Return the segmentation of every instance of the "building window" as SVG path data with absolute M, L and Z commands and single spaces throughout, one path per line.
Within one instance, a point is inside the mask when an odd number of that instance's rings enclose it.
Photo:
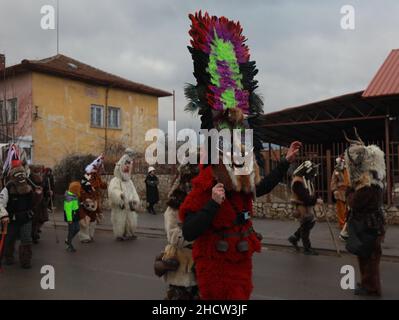
M 102 106 L 96 105 L 92 105 L 91 108 L 91 126 L 94 127 L 103 127 L 104 125 L 104 107 Z
M 7 119 L 7 123 L 17 123 L 18 121 L 18 107 L 17 98 L 12 98 L 14 99 L 8 99 L 7 102 L 6 106 L 6 110 L 4 112 L 4 105 L 3 101 L 0 101 L 0 120 L 3 125 L 5 123 L 5 119 Z
M 29 164 L 31 164 L 32 160 L 32 150 L 29 146 L 29 149 L 28 147 L 24 147 L 23 150 L 25 151 L 28 163 Z
M 110 128 L 114 128 L 118 129 L 121 128 L 121 109 L 119 108 L 113 107 L 109 107 L 108 110 L 108 127 Z

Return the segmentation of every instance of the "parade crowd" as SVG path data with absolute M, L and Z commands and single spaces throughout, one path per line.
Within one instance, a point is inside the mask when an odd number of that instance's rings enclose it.
M 276 167 L 268 175 L 261 175 L 262 162 L 259 154 L 262 144 L 257 133 L 263 129 L 255 121 L 264 104 L 256 94 L 257 82 L 253 77 L 258 73 L 254 62 L 249 60 L 249 51 L 240 23 L 198 12 L 190 16 L 191 24 L 191 44 L 189 48 L 194 64 L 194 75 L 198 84 L 187 86 L 186 93 L 192 108 L 197 109 L 201 122 L 201 129 L 254 130 L 254 147 L 247 151 L 242 143 L 238 143 L 238 152 L 246 155 L 244 162 L 236 162 L 234 141 L 220 140 L 197 152 L 200 164 L 182 164 L 170 190 L 164 218 L 168 243 L 155 258 L 154 269 L 156 275 L 163 278 L 167 285 L 166 299 L 173 300 L 248 300 L 253 290 L 252 274 L 252 255 L 261 251 L 262 235 L 256 232 L 253 223 L 253 202 L 256 198 L 269 193 L 290 173 L 291 182 L 290 187 L 299 227 L 287 239 L 296 251 L 302 252 L 311 259 L 319 254 L 311 245 L 311 232 L 316 223 L 315 206 L 324 204 L 316 192 L 315 181 L 319 165 L 309 159 L 298 165 L 298 155 L 302 148 L 302 142 L 293 141 Z M 331 188 L 337 203 L 337 213 L 342 240 L 346 241 L 346 249 L 357 256 L 361 277 L 354 294 L 381 296 L 380 272 L 381 244 L 385 235 L 383 205 L 386 171 L 384 154 L 376 145 L 365 145 L 355 129 L 356 139 L 347 139 L 349 146 L 338 159 L 331 181 Z M 114 175 L 108 186 L 101 178 L 101 170 L 104 160 L 102 154 L 87 166 L 80 181 L 71 181 L 64 197 L 64 216 L 69 228 L 65 242 L 69 252 L 76 252 L 73 242 L 76 234 L 82 243 L 94 242 L 96 225 L 102 218 L 101 191 L 107 189 L 114 237 L 118 241 L 135 240 L 140 200 L 132 179 L 133 149 L 127 149 L 114 167 Z M 3 189 L 0 194 L 0 216 L 5 236 L 4 259 L 6 264 L 14 264 L 14 246 L 19 239 L 19 262 L 23 268 L 31 268 L 32 242 L 39 241 L 41 225 L 48 219 L 48 209 L 52 210 L 54 180 L 50 169 L 31 168 L 10 151 L 4 171 Z M 159 200 L 158 183 L 154 168 L 150 167 L 146 178 L 148 213 L 156 214 L 154 206 Z M 210 147 L 217 150 L 215 162 L 211 156 Z

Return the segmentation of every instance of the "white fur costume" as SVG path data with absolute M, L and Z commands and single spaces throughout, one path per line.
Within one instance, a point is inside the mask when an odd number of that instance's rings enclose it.
M 108 189 L 108 193 L 111 209 L 111 221 L 113 225 L 113 230 L 115 238 L 128 238 L 134 236 L 137 226 L 137 213 L 135 212 L 139 206 L 140 200 L 135 187 L 131 178 L 131 171 L 128 173 L 123 173 L 122 169 L 126 162 L 132 160 L 126 153 L 117 163 L 114 170 L 114 177 L 110 182 Z M 129 203 L 133 203 L 133 210 L 131 210 Z
M 188 287 L 195 286 L 196 284 L 195 275 L 192 271 L 193 264 L 192 255 L 192 250 L 185 247 L 191 243 L 184 240 L 181 227 L 178 224 L 178 210 L 172 208 L 168 206 L 164 214 L 165 229 L 167 236 L 168 244 L 165 249 L 165 258 L 177 258 L 179 262 L 179 268 L 175 271 L 170 271 L 165 274 L 164 277 L 165 282 L 169 285 Z

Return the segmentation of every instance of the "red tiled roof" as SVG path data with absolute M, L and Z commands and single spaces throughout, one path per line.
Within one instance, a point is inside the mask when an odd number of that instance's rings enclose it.
M 22 60 L 20 64 L 12 66 L 7 68 L 7 74 L 11 75 L 15 73 L 30 71 L 35 71 L 73 79 L 104 86 L 108 86 L 158 97 L 162 97 L 171 96 L 172 94 L 166 91 L 128 80 L 96 68 L 66 56 L 61 54 L 41 60 Z
M 399 94 L 399 48 L 391 51 L 389 55 L 362 95 L 364 97 L 373 97 L 382 96 L 395 95 Z

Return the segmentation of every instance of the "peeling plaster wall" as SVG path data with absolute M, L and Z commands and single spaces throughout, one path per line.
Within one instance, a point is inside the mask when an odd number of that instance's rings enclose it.
M 6 83 L 6 94 L 7 100 L 10 99 L 17 98 L 18 110 L 18 122 L 15 124 L 8 124 L 8 135 L 12 137 L 14 135 L 17 142 L 23 141 L 25 146 L 31 145 L 32 135 L 32 77 L 31 73 L 25 73 L 7 78 Z M 0 83 L 0 101 L 4 100 L 4 82 L 3 79 Z M 6 134 L 6 128 L 1 126 L 1 130 Z
M 99 154 L 104 151 L 105 141 L 105 128 L 91 128 L 90 117 L 90 108 L 92 104 L 105 106 L 106 92 L 105 87 L 89 85 L 83 82 L 33 72 L 32 78 L 33 96 L 33 105 L 37 106 L 38 118 L 33 121 L 34 153 L 34 162 L 50 166 L 54 165 L 66 154 L 75 152 Z M 159 98 L 118 89 L 110 89 L 108 95 L 108 106 L 121 108 L 121 129 L 107 129 L 107 139 L 109 144 L 122 142 L 125 146 L 133 147 L 137 152 L 144 152 L 149 142 L 145 143 L 144 138 L 147 130 L 158 127 L 158 99 Z

